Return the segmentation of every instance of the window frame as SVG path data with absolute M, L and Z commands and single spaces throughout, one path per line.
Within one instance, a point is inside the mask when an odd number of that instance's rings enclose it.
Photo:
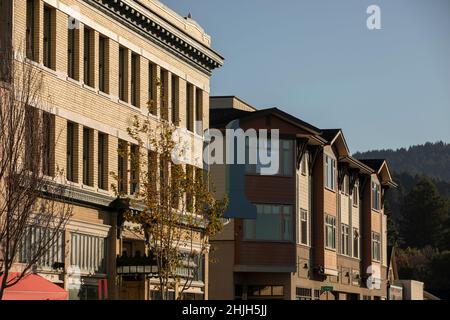
M 127 91 L 127 87 L 128 83 L 127 74 L 128 65 L 127 60 L 128 51 L 125 47 L 121 46 L 119 48 L 119 71 L 118 75 L 119 89 L 119 100 L 124 102 L 128 102 Z
M 327 154 L 325 154 L 325 172 L 324 176 L 325 188 L 333 192 L 337 191 L 336 190 L 336 159 L 333 157 Z M 331 174 L 331 178 L 329 178 L 330 172 Z M 331 182 L 331 186 L 330 187 L 329 182 Z
M 54 123 L 53 119 L 53 115 L 47 112 L 43 112 L 42 115 L 43 146 L 42 155 L 42 164 L 43 174 L 47 176 L 52 176 L 52 166 L 54 150 L 54 145 L 52 141 L 52 134 Z
M 168 109 L 169 111 L 168 102 L 168 81 L 169 73 L 166 69 L 160 68 L 159 72 L 160 74 L 159 79 L 160 77 L 160 92 L 159 96 L 160 100 L 159 103 L 160 115 L 161 119 L 168 121 L 169 119 L 169 114 Z
M 43 39 L 42 37 L 43 45 L 43 65 L 50 69 L 54 69 L 54 62 L 53 53 L 54 49 L 53 38 L 55 30 L 54 31 L 53 25 L 54 15 L 55 9 L 46 4 L 44 5 L 43 22 Z
M 284 285 L 249 285 L 247 291 L 247 296 L 250 297 L 283 297 L 284 295 L 285 290 Z M 277 291 L 281 289 L 282 293 L 280 294 L 274 294 L 276 288 Z M 270 291 L 270 294 L 266 294 L 265 291 Z M 257 295 L 252 293 L 257 292 Z M 249 293 L 252 292 L 251 294 Z
M 336 249 L 336 217 L 328 214 L 325 214 L 325 225 L 324 223 L 325 229 L 325 248 L 331 250 L 335 251 Z M 330 238 L 329 236 L 329 232 L 331 232 L 331 236 Z M 329 242 L 331 237 L 331 244 Z
M 108 152 L 108 135 L 102 132 L 98 132 L 98 179 L 97 184 L 98 182 L 98 187 L 103 190 L 107 190 L 108 188 L 106 179 L 108 174 L 107 164 Z
M 372 181 L 371 189 L 372 207 L 373 210 L 380 211 L 381 209 L 381 187 L 379 183 L 374 181 Z
M 154 76 L 156 65 L 154 64 L 150 61 L 148 61 L 148 89 L 147 87 L 148 94 L 148 98 L 149 110 L 152 115 L 157 116 L 157 103 L 155 100 L 155 78 Z
M 377 232 L 373 231 L 372 232 L 372 260 L 378 262 L 382 261 L 381 260 L 381 234 Z
M 77 65 L 76 61 L 77 41 L 76 29 L 72 25 L 76 25 L 77 21 L 76 19 L 70 16 L 68 18 L 68 25 L 69 23 L 68 32 L 68 44 L 67 55 L 68 53 L 67 60 L 67 73 L 68 77 L 72 79 L 77 80 L 76 77 L 77 72 L 76 71 Z
M 147 167 L 147 174 L 149 182 L 151 186 L 154 190 L 156 193 L 157 189 L 157 184 L 158 164 L 158 153 L 152 150 L 148 150 L 147 155 L 147 160 L 148 164 Z
M 194 200 L 195 202 L 194 195 L 191 193 L 185 193 L 185 197 L 186 209 L 188 212 L 192 212 L 194 208 Z M 195 177 L 195 168 L 194 166 L 190 164 L 186 164 L 185 167 L 185 174 L 187 179 L 190 179 L 187 181 L 194 181 Z M 168 175 L 168 170 L 167 168 L 167 173 L 165 173 L 168 163 L 166 163 L 166 166 L 160 165 L 160 175 L 162 175 L 166 180 L 165 175 Z
M 91 151 L 92 153 L 91 138 L 92 133 L 93 135 L 93 130 L 87 127 L 83 127 L 83 154 L 82 158 L 83 162 L 83 170 L 82 179 L 83 185 L 92 186 L 93 186 L 93 180 L 91 176 L 92 172 L 92 158 Z
M 352 235 L 353 243 L 352 253 L 353 258 L 360 258 L 360 238 L 359 229 L 354 227 L 353 226 L 353 231 Z
M 135 194 L 140 191 L 139 190 L 139 176 L 140 154 L 139 145 L 133 144 L 131 144 L 130 149 L 130 194 L 134 195 Z
M 186 124 L 186 129 L 191 132 L 194 132 L 194 125 L 193 121 L 194 117 L 193 113 L 194 105 L 193 106 L 194 89 L 195 89 L 193 85 L 189 83 L 187 83 L 186 90 L 186 121 L 185 126 Z
M 296 300 L 302 300 L 304 301 L 313 300 L 313 290 L 312 288 L 296 287 Z
M 128 143 L 124 140 L 119 139 L 118 144 L 118 155 L 117 153 L 118 159 L 118 189 L 119 193 L 122 193 L 127 194 L 128 190 L 127 186 L 128 182 L 127 171 L 128 173 Z
M 98 74 L 99 80 L 98 78 L 99 91 L 109 94 L 109 86 L 107 74 L 109 66 L 108 49 L 109 51 L 109 41 L 108 37 L 99 34 L 99 53 L 98 57 L 99 61 L 98 66 L 99 70 Z
M 303 245 L 309 246 L 309 239 L 310 235 L 309 224 L 309 217 L 308 210 L 301 208 L 300 211 L 300 215 L 299 219 L 300 223 L 300 230 L 299 243 Z M 306 233 L 306 237 L 303 233 L 305 227 Z
M 130 82 L 130 104 L 135 107 L 139 108 L 140 106 L 139 100 L 140 84 L 140 80 L 139 76 L 140 74 L 139 70 L 140 60 L 140 56 L 136 53 L 132 52 L 131 55 L 131 61 Z
M 92 70 L 93 65 L 92 56 L 93 58 L 92 51 L 92 38 L 94 34 L 94 30 L 88 27 L 89 26 L 84 26 L 83 35 L 83 83 L 89 87 L 94 88 L 93 69 Z
M 195 87 L 195 100 L 194 121 L 194 129 L 196 134 L 199 135 L 203 135 L 203 126 L 204 128 L 203 121 L 203 92 L 204 91 L 199 88 Z
M 348 256 L 352 255 L 351 254 L 350 235 L 350 226 L 342 223 L 341 226 L 341 254 Z
M 278 158 L 279 164 L 278 172 L 271 176 L 286 177 L 292 177 L 294 174 L 294 148 L 295 144 L 293 139 L 286 138 L 284 139 L 279 139 L 279 151 L 275 153 L 278 154 Z M 248 164 L 249 158 L 249 139 L 250 138 L 246 137 L 245 142 L 246 155 L 245 160 L 246 163 L 245 168 L 245 175 L 254 175 L 258 176 L 261 175 L 261 168 L 263 167 L 259 162 L 259 157 L 258 159 L 259 151 L 259 143 L 257 142 L 258 146 L 256 152 L 257 160 L 258 164 Z M 273 152 L 271 146 L 271 141 L 269 138 L 267 141 L 267 153 L 270 157 Z M 287 172 L 286 167 L 285 159 L 289 159 L 289 172 Z M 288 149 L 283 148 L 286 141 L 289 145 Z
M 27 0 L 26 7 L 26 57 L 31 60 L 36 61 L 35 52 L 36 43 L 35 39 L 36 25 L 36 5 L 35 0 Z
M 67 124 L 67 133 L 66 138 L 67 136 L 66 147 L 66 179 L 71 182 L 76 182 L 75 173 L 75 154 L 76 148 L 75 150 L 76 130 L 76 125 L 74 122 L 68 121 Z
M 358 207 L 359 205 L 359 185 L 355 183 L 355 184 L 352 191 L 352 204 L 354 207 Z
M 175 75 L 172 72 L 171 77 L 171 122 L 176 125 L 178 125 L 179 113 L 178 115 L 179 105 L 178 98 L 179 78 Z

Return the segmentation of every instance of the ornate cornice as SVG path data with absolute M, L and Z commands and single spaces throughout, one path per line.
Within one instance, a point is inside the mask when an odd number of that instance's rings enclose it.
M 112 18 L 120 22 L 152 42 L 157 44 L 173 54 L 179 57 L 206 74 L 210 75 L 212 70 L 223 65 L 223 58 L 217 53 L 210 48 L 202 44 L 180 29 L 161 17 L 155 18 L 148 13 L 140 11 L 123 0 L 82 0 L 85 2 L 97 8 Z M 156 20 L 165 20 L 166 26 Z
M 110 195 L 102 194 L 98 192 L 85 189 L 76 186 L 58 183 L 54 181 L 49 181 L 42 189 L 43 195 L 54 200 L 63 200 L 68 202 L 97 208 L 101 208 L 106 210 L 119 211 L 123 212 L 127 210 L 130 210 L 138 214 L 145 209 L 145 205 L 141 202 L 135 201 L 131 201 L 127 198 L 114 197 Z M 192 226 L 192 216 L 180 213 L 178 224 L 183 225 Z M 195 217 L 199 219 L 198 224 L 193 227 L 193 229 L 201 230 L 207 226 L 207 222 L 200 215 Z
M 45 186 L 44 184 L 42 191 L 44 195 L 54 200 L 58 199 L 67 201 L 73 203 L 92 206 L 93 207 L 110 208 L 112 203 L 117 198 L 107 195 L 81 188 L 80 187 L 66 184 L 62 184 L 54 181 L 49 181 Z

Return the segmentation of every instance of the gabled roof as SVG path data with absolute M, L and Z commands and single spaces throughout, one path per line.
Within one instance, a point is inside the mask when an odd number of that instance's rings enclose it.
M 210 127 L 213 128 L 224 128 L 230 122 L 236 119 L 240 119 L 246 116 L 250 113 L 252 113 L 252 111 L 248 111 L 237 109 L 231 108 L 227 108 L 229 109 L 210 109 Z
M 327 141 L 329 145 L 333 145 L 336 144 L 339 151 L 340 155 L 341 156 L 345 157 L 350 155 L 350 152 L 347 144 L 345 138 L 341 129 L 322 129 L 321 132 L 322 130 L 321 136 Z
M 322 131 L 321 135 L 328 143 L 332 144 L 332 142 L 336 137 L 341 130 L 342 129 L 322 129 Z
M 226 126 L 230 121 L 238 119 L 241 120 L 248 120 L 256 118 L 263 117 L 269 115 L 274 115 L 284 119 L 285 120 L 312 133 L 310 134 L 320 135 L 321 131 L 320 129 L 300 119 L 277 108 L 271 108 L 254 111 L 247 111 L 229 108 L 230 109 L 210 109 L 210 127 L 217 128 L 222 128 Z
M 362 159 L 358 160 L 360 161 L 367 165 L 377 172 L 381 169 L 381 167 L 385 161 L 384 159 Z
M 385 159 L 361 159 L 358 161 L 360 161 L 373 169 L 381 178 L 381 183 L 386 186 L 396 188 L 397 184 L 393 181 L 387 162 Z
M 361 173 L 370 174 L 374 172 L 374 170 L 370 167 L 353 157 L 349 156 L 344 156 L 339 159 L 339 161 L 347 163 L 350 167 L 351 168 L 358 168 Z

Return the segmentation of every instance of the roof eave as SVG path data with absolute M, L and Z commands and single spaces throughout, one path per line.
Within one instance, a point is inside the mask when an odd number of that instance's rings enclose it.
M 363 173 L 366 174 L 370 174 L 374 172 L 374 170 L 370 167 L 361 162 L 354 158 L 350 156 L 345 156 L 341 158 L 340 161 L 346 161 L 353 165 Z

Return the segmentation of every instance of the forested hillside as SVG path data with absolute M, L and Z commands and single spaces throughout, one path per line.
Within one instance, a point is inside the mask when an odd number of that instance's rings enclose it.
M 417 145 L 406 148 L 402 148 L 394 150 L 390 149 L 384 150 L 375 150 L 361 153 L 359 152 L 354 155 L 356 158 L 361 159 L 382 158 L 388 160 L 391 170 L 397 173 L 406 172 L 413 176 L 416 174 L 424 174 L 433 178 L 450 182 L 450 143 L 439 142 L 433 143 L 428 142 L 422 145 Z
M 391 245 L 395 244 L 398 248 L 396 256 L 400 277 L 404 279 L 413 279 L 423 281 L 427 290 L 442 298 L 450 299 L 450 144 L 439 142 L 392 150 L 377 150 L 354 154 L 356 158 L 362 159 L 381 158 L 387 160 L 398 188 L 387 192 L 386 199 L 386 211 L 389 216 L 389 241 Z

